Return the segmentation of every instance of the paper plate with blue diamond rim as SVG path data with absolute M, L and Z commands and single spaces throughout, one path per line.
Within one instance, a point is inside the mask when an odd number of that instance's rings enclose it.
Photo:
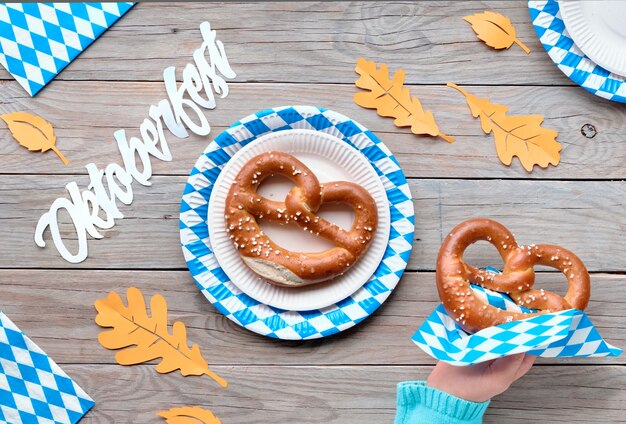
M 575 43 L 568 33 L 562 18 L 558 2 L 554 0 L 546 1 L 529 1 L 529 9 L 532 22 L 542 44 L 555 64 L 574 82 L 594 94 L 609 100 L 626 103 L 626 77 L 612 73 L 598 65 L 586 56 Z
M 399 281 L 408 263 L 414 235 L 414 212 L 412 199 L 406 179 L 396 159 L 385 145 L 371 132 L 357 122 L 331 110 L 310 106 L 286 106 L 264 110 L 242 119 L 220 134 L 207 148 L 197 161 L 188 178 L 181 201 L 180 222 L 180 234 L 183 253 L 192 277 L 205 297 L 225 316 L 249 330 L 273 338 L 296 340 L 320 338 L 340 332 L 356 325 L 373 313 L 387 298 Z M 319 310 L 303 311 L 290 311 L 274 308 L 256 301 L 237 288 L 228 278 L 211 251 L 207 221 L 208 205 L 213 186 L 225 163 L 241 148 L 259 137 L 269 133 L 290 129 L 309 129 L 331 134 L 364 154 L 381 179 L 389 201 L 391 218 L 389 242 L 382 261 L 370 279 L 357 291 L 342 301 Z

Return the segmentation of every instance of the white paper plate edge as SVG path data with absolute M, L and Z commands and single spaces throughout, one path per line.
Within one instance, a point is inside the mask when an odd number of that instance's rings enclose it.
M 300 311 L 321 309 L 334 304 L 348 297 L 361 287 L 368 280 L 379 265 L 383 257 L 389 240 L 390 224 L 389 202 L 382 182 L 366 157 L 343 141 L 332 135 L 312 130 L 298 129 L 273 132 L 260 137 L 237 151 L 221 171 L 215 183 L 209 203 L 208 218 L 207 224 L 211 227 L 210 241 L 213 252 L 220 266 L 235 285 L 249 296 L 260 302 L 283 310 Z M 260 281 L 259 277 L 245 266 L 225 233 L 223 212 L 217 212 L 216 208 L 223 209 L 224 201 L 230 185 L 226 180 L 232 180 L 238 171 L 248 159 L 240 159 L 246 156 L 252 157 L 265 151 L 278 150 L 288 151 L 284 148 L 278 149 L 270 146 L 287 135 L 309 137 L 314 137 L 309 141 L 298 141 L 301 145 L 291 151 L 320 154 L 327 148 L 344 152 L 357 160 L 350 164 L 353 169 L 368 170 L 366 174 L 377 188 L 372 195 L 378 204 L 379 226 L 372 245 L 358 263 L 339 279 L 352 279 L 352 284 L 337 285 L 337 278 L 328 284 L 314 285 L 296 289 L 279 287 Z M 320 148 L 319 142 L 314 139 L 328 141 Z M 353 280 L 357 274 L 366 274 L 357 280 Z M 258 291 L 258 287 L 264 287 L 264 291 Z M 232 167 L 236 162 L 241 162 L 238 166 Z M 332 296 L 325 292 L 333 291 Z M 246 280 L 242 282 L 242 273 Z
M 585 16 L 582 8 L 582 4 L 578 1 L 567 1 L 559 0 L 558 2 L 562 19 L 569 35 L 580 50 L 591 60 L 601 67 L 614 74 L 622 76 L 626 76 L 626 56 L 620 54 L 608 46 L 591 29 Z

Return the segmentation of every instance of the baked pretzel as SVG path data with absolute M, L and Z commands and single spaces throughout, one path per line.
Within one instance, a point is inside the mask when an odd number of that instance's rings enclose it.
M 348 182 L 328 182 L 321 185 L 314 173 L 295 157 L 281 152 L 267 152 L 253 158 L 244 165 L 232 185 L 226 198 L 225 217 L 227 232 L 246 265 L 258 274 L 276 285 L 296 287 L 317 283 L 340 275 L 350 268 L 367 250 L 377 229 L 377 207 L 374 200 L 362 186 Z M 303 230 L 332 242 L 336 247 L 320 252 L 310 253 L 289 251 L 275 244 L 260 228 L 257 219 L 264 219 L 282 224 L 294 223 Z M 351 206 L 355 216 L 351 229 L 347 231 L 315 214 L 321 205 L 329 202 L 341 202 Z M 283 175 L 295 183 L 283 202 L 272 201 L 257 194 L 257 189 L 264 179 L 276 175 Z
M 445 239 L 440 249 L 437 261 L 436 278 L 439 295 L 448 314 L 465 330 L 472 333 L 485 328 L 546 313 L 574 308 L 582 310 L 587 306 L 590 295 L 590 279 L 586 268 L 579 258 L 570 251 L 558 246 L 545 244 L 541 245 L 518 246 L 513 234 L 496 221 L 481 218 L 468 220 L 456 226 Z M 467 247 L 480 240 L 484 240 L 495 246 L 504 261 L 504 268 L 501 274 L 475 268 L 463 261 L 463 254 Z M 567 292 L 564 297 L 543 289 L 537 290 L 532 288 L 535 281 L 534 265 L 542 265 L 557 269 L 565 275 L 569 284 Z M 518 305 L 537 310 L 537 313 L 521 313 L 506 311 L 490 305 L 475 294 L 470 287 L 470 283 L 495 291 L 508 294 Z

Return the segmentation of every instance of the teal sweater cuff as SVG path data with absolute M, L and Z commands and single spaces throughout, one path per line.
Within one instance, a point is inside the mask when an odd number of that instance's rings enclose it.
M 473 402 L 461 399 L 439 390 L 427 386 L 425 381 L 400 382 L 397 387 L 397 411 L 395 424 L 427 424 L 431 423 L 444 424 L 477 424 L 482 423 L 482 417 L 490 401 L 482 403 Z

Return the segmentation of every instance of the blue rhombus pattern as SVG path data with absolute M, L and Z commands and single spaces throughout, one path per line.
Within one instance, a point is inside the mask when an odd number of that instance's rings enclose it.
M 38 92 L 107 29 L 132 7 L 135 3 L 85 3 L 74 2 L 70 3 L 0 3 L 0 63 L 32 97 Z
M 8 318 L 4 313 L 0 311 L 0 422 L 15 424 L 75 424 L 94 405 L 94 401 L 51 359 Z
M 446 312 L 443 305 L 439 305 L 420 327 L 412 337 L 413 342 L 425 352 L 436 359 L 460 366 L 476 364 L 497 358 L 523 352 L 542 357 L 587 357 L 620 356 L 622 350 L 606 343 L 587 315 L 583 312 L 576 309 L 544 314 L 520 321 L 515 321 L 487 328 L 471 335 L 465 332 Z M 479 286 L 471 285 L 474 292 L 485 301 L 492 305 L 505 310 L 528 312 L 533 311 L 516 305 L 507 295 L 485 289 Z
M 586 56 L 578 47 L 570 36 L 561 17 L 559 6 L 557 0 L 539 1 L 529 1 L 530 16 L 536 31 L 543 46 L 559 69 L 574 82 L 594 94 L 607 99 L 619 102 L 626 103 L 626 76 L 622 76 L 612 73 L 598 65 Z
M 250 330 L 269 337 L 284 339 L 310 339 L 328 336 L 352 327 L 370 315 L 385 301 L 400 279 L 407 265 L 414 235 L 414 212 L 412 199 L 406 179 L 393 155 L 377 137 L 360 124 L 334 111 L 310 106 L 287 106 L 264 110 L 242 119 L 223 132 L 209 145 L 192 170 L 184 190 L 180 211 L 180 233 L 183 252 L 192 276 L 206 298 L 223 314 L 238 324 Z M 209 241 L 209 230 L 206 223 L 208 204 L 213 185 L 225 163 L 241 148 L 257 138 L 270 132 L 289 129 L 305 129 L 321 131 L 336 136 L 365 155 L 381 179 L 390 203 L 391 215 L 391 233 L 387 249 L 379 266 L 372 277 L 351 296 L 338 303 L 319 310 L 305 311 L 285 311 L 262 304 L 240 291 L 228 278 L 213 255 Z

